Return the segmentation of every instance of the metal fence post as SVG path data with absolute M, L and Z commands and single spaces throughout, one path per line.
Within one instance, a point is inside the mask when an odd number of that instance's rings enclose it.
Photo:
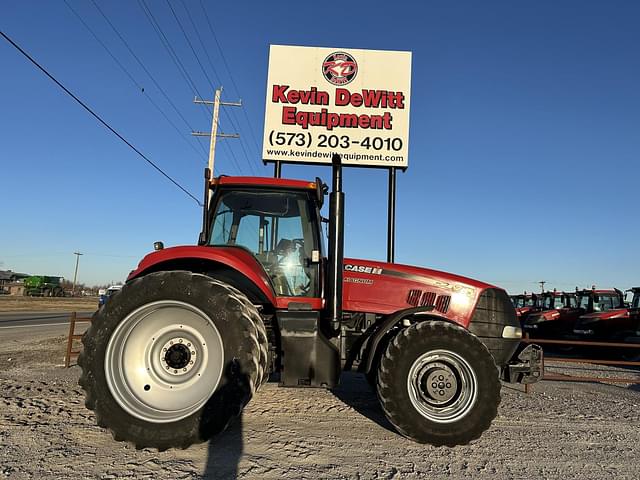
M 67 346 L 65 358 L 65 368 L 68 368 L 70 366 L 70 362 L 72 349 L 73 340 L 74 336 L 76 319 L 76 313 L 75 311 L 71 313 L 69 330 Z

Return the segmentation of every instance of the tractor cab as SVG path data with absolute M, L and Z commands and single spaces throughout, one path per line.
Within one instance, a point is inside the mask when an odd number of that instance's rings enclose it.
M 216 183 L 209 213 L 208 229 L 202 239 L 205 245 L 220 248 L 239 247 L 245 250 L 256 259 L 268 275 L 276 295 L 286 297 L 302 297 L 319 298 L 321 285 L 320 272 L 320 261 L 325 255 L 321 233 L 320 212 L 323 196 L 318 190 L 323 183 L 268 179 L 270 186 L 265 186 L 258 177 L 249 179 L 221 177 Z
M 624 293 L 618 289 L 604 290 L 584 290 L 578 293 L 579 305 L 585 309 L 585 313 L 579 317 L 574 327 L 573 333 L 580 338 L 615 339 L 619 333 L 626 329 L 626 324 L 629 318 L 629 310 L 626 306 L 624 300 Z
M 634 295 L 633 296 L 630 303 L 630 310 L 632 310 L 634 314 L 635 313 L 640 313 L 640 287 L 634 287 L 630 289 L 625 292 L 630 292 Z
M 541 307 L 541 298 L 534 293 L 528 294 L 525 291 L 523 294 L 511 296 L 512 303 L 516 309 L 516 315 L 521 325 L 523 325 L 525 320 L 531 313 L 539 311 Z
M 584 311 L 578 304 L 576 293 L 559 292 L 555 290 L 543 293 L 540 297 L 540 311 L 534 312 L 527 316 L 523 324 L 523 329 L 533 338 L 561 338 L 571 333 L 575 322 Z
M 604 312 L 621 309 L 625 307 L 624 300 L 624 293 L 617 289 L 603 290 L 590 289 L 592 290 L 584 290 L 577 292 L 579 306 L 585 310 L 585 314 L 588 314 Z

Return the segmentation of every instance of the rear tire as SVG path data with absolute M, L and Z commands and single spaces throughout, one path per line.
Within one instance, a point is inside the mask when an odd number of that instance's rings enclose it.
M 441 321 L 426 321 L 411 326 L 399 332 L 389 344 L 380 362 L 377 380 L 378 396 L 386 416 L 401 434 L 420 443 L 427 443 L 437 446 L 452 446 L 466 444 L 479 437 L 488 428 L 495 417 L 500 400 L 500 384 L 497 367 L 489 351 L 477 338 L 459 326 Z
M 206 276 L 183 271 L 153 273 L 129 282 L 95 314 L 91 325 L 83 337 L 84 348 L 78 360 L 82 373 L 79 382 L 86 392 L 86 406 L 95 412 L 98 425 L 110 429 L 115 440 L 132 442 L 138 448 L 152 447 L 161 450 L 174 447 L 183 448 L 205 441 L 226 428 L 239 414 L 261 384 L 265 375 L 266 344 L 260 340 L 264 326 L 257 310 L 243 294 L 229 285 Z

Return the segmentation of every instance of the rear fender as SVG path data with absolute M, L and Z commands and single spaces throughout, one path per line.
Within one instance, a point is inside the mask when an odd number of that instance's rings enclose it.
M 130 273 L 127 281 L 158 271 L 185 270 L 209 275 L 233 286 L 244 293 L 254 303 L 276 305 L 276 297 L 267 274 L 254 257 L 243 249 L 236 247 L 174 247 L 149 254 L 140 263 L 137 269 Z

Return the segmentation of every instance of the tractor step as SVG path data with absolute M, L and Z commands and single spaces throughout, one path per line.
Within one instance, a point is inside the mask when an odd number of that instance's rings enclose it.
M 288 310 L 275 313 L 280 328 L 282 355 L 282 371 L 280 377 L 280 386 L 289 387 L 319 387 L 332 388 L 338 384 L 340 372 L 340 358 L 338 349 L 326 337 L 319 329 L 320 315 L 318 311 L 300 310 Z

